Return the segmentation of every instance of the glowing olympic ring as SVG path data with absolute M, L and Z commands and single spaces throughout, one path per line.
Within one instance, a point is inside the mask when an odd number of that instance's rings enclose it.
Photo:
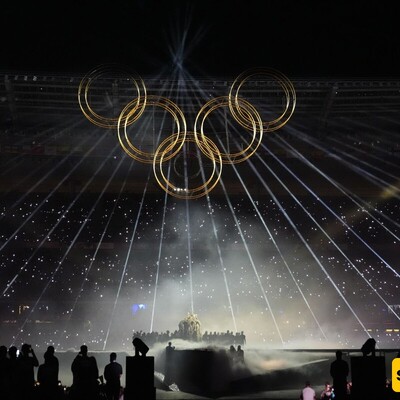
M 212 160 L 213 169 L 210 177 L 202 185 L 192 188 L 180 188 L 169 181 L 164 172 L 163 169 L 164 156 L 170 153 L 173 146 L 177 139 L 177 134 L 173 134 L 162 142 L 157 149 L 155 155 L 153 165 L 153 169 L 156 180 L 162 189 L 169 194 L 180 199 L 194 199 L 199 198 L 209 193 L 216 185 L 219 181 L 222 171 L 222 159 L 217 147 L 212 140 L 205 136 L 203 136 L 207 144 L 204 148 L 205 154 L 208 158 Z M 196 133 L 192 132 L 187 133 L 186 141 L 196 143 Z
M 88 94 L 92 84 L 94 82 L 100 77 L 109 73 L 122 73 L 128 76 L 137 92 L 136 105 L 135 110 L 137 111 L 135 116 L 130 116 L 130 122 L 132 123 L 140 117 L 144 110 L 146 105 L 146 100 L 147 94 L 145 85 L 142 79 L 132 70 L 126 67 L 114 64 L 107 64 L 95 68 L 88 72 L 81 80 L 78 90 L 78 102 L 83 113 L 88 120 L 99 127 L 115 129 L 117 126 L 119 119 L 118 117 L 108 117 L 102 116 L 94 111 L 90 103 Z
M 240 103 L 239 91 L 248 79 L 256 75 L 265 75 L 270 76 L 277 80 L 284 92 L 286 97 L 286 102 L 284 111 L 279 117 L 271 121 L 263 121 L 263 127 L 266 132 L 271 132 L 279 129 L 287 123 L 294 111 L 296 104 L 296 93 L 293 85 L 285 75 L 276 70 L 268 68 L 254 68 L 245 71 L 238 76 L 234 81 L 229 92 L 229 107 L 232 114 L 239 124 L 249 130 L 253 129 L 253 125 L 244 112 Z
M 183 199 L 195 199 L 208 194 L 217 184 L 221 178 L 222 164 L 235 164 L 245 161 L 255 153 L 261 143 L 264 132 L 276 131 L 285 125 L 293 114 L 296 103 L 296 93 L 293 85 L 287 77 L 280 72 L 273 69 L 261 68 L 255 68 L 244 71 L 234 81 L 227 96 L 218 97 L 210 100 L 201 108 L 196 117 L 193 132 L 188 132 L 185 117 L 180 108 L 173 102 L 165 97 L 148 95 L 143 80 L 134 72 L 127 68 L 112 64 L 109 64 L 92 69 L 81 81 L 78 90 L 78 101 L 81 109 L 86 118 L 95 125 L 105 128 L 116 128 L 120 144 L 124 151 L 132 158 L 143 163 L 152 163 L 155 178 L 160 187 L 169 194 L 175 197 Z M 127 74 L 137 92 L 137 97 L 124 107 L 118 118 L 101 116 L 95 112 L 90 104 L 88 94 L 93 82 L 101 76 L 116 70 L 120 73 Z M 163 170 L 163 164 L 178 155 L 182 149 L 185 142 L 196 143 L 201 153 L 211 160 L 213 167 L 211 175 L 203 184 L 192 188 L 181 188 L 170 182 Z M 160 107 L 171 114 L 178 130 L 159 144 L 155 152 L 143 152 L 132 143 L 128 135 L 127 127 L 135 123 L 142 115 L 147 105 Z M 254 75 L 266 75 L 274 78 L 282 88 L 286 97 L 286 103 L 283 113 L 277 118 L 271 121 L 263 121 L 257 109 L 249 102 L 239 95 L 241 88 Z M 244 128 L 248 131 L 252 131 L 252 137 L 246 148 L 235 153 L 227 153 L 221 152 L 215 143 L 204 134 L 204 123 L 211 113 L 222 107 L 228 107 L 234 119 Z M 185 178 L 196 178 L 202 171 L 201 167 L 198 173 Z M 182 179 L 183 175 L 175 171 Z
M 137 106 L 141 103 L 140 99 L 131 102 L 123 109 L 118 120 L 117 127 L 118 138 L 122 147 L 127 154 L 134 159 L 143 163 L 149 163 L 158 162 L 158 157 L 161 157 L 155 153 L 142 151 L 133 145 L 128 136 L 126 127 L 137 120 Z M 176 155 L 182 147 L 185 140 L 187 128 L 186 121 L 183 113 L 177 105 L 167 98 L 151 95 L 147 95 L 146 106 L 150 105 L 160 107 L 169 112 L 173 117 L 177 127 L 177 133 L 174 142 L 169 145 L 169 154 L 164 155 L 164 161 L 168 160 Z
M 249 158 L 256 151 L 262 140 L 263 132 L 263 126 L 261 118 L 258 112 L 250 103 L 243 99 L 238 98 L 238 103 L 243 114 L 252 124 L 253 135 L 249 145 L 241 151 L 234 153 L 223 153 L 218 150 L 218 154 L 221 154 L 222 163 L 227 164 L 234 164 L 242 162 Z M 219 108 L 229 106 L 229 100 L 227 96 L 213 98 L 203 106 L 198 113 L 194 124 L 195 130 L 195 139 L 198 146 L 199 146 L 203 153 L 208 154 L 210 149 L 205 150 L 207 147 L 207 141 L 204 140 L 205 137 L 204 132 L 204 123 L 209 114 Z M 201 138 L 197 135 L 198 130 L 201 134 Z M 218 155 L 212 149 L 211 149 L 214 155 Z M 200 125 L 199 130 L 197 127 L 198 121 Z

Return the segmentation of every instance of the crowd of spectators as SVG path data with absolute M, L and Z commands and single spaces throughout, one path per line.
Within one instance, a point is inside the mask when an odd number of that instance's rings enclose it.
M 124 369 L 117 361 L 117 356 L 115 352 L 110 353 L 109 363 L 104 366 L 104 374 L 100 372 L 95 355 L 88 354 L 88 348 L 85 344 L 80 346 L 80 350 L 72 361 L 70 368 L 73 378 L 72 385 L 68 386 L 61 381 L 59 375 L 60 363 L 53 346 L 49 346 L 43 356 L 44 362 L 40 363 L 33 348 L 30 344 L 24 343 L 19 351 L 15 345 L 8 348 L 4 345 L 0 346 L 0 398 L 6 400 L 59 400 L 63 399 L 78 400 L 119 400 L 122 393 L 121 378 Z
M 59 379 L 60 366 L 65 360 L 59 361 L 60 353 L 56 352 L 53 346 L 49 346 L 43 356 L 44 361 L 40 363 L 32 345 L 24 343 L 19 350 L 14 346 L 8 347 L 0 345 L 0 398 L 6 400 L 119 400 L 124 392 L 122 377 L 125 367 L 118 362 L 116 352 L 109 353 L 109 361 L 100 367 L 95 353 L 89 353 L 88 345 L 81 345 L 79 352 L 75 353 L 69 368 L 72 378 L 72 385 L 66 385 Z M 360 355 L 355 355 L 352 360 L 352 371 L 348 361 L 351 357 L 340 350 L 335 351 L 336 358 L 324 364 L 333 383 L 326 382 L 319 396 L 308 379 L 299 398 L 314 400 L 318 398 L 325 400 L 333 399 L 340 400 L 358 400 L 371 397 L 383 400 L 393 400 L 398 398 L 393 390 L 390 377 L 385 378 L 386 370 L 381 352 L 378 356 L 375 339 L 369 338 L 359 350 Z M 173 365 L 180 359 L 174 357 L 175 349 L 170 340 L 163 353 L 158 352 L 157 356 L 164 357 L 164 363 L 160 363 L 162 373 L 154 371 L 160 380 L 165 373 L 164 384 L 168 386 L 175 384 L 175 377 L 179 382 L 190 375 L 181 374 L 180 369 L 186 368 L 186 363 Z M 233 371 L 246 371 L 251 374 L 246 364 L 251 362 L 249 354 L 245 357 L 242 345 L 237 345 L 237 349 L 233 344 L 225 348 L 225 356 L 223 356 L 220 348 L 216 354 L 229 360 L 228 368 Z M 146 357 L 150 347 L 138 336 L 134 335 L 132 342 L 135 349 L 134 357 Z M 298 375 L 310 377 L 310 370 L 306 368 Z M 368 381 L 358 380 L 360 373 L 367 376 Z M 246 384 L 242 381 L 243 387 L 235 386 L 235 390 L 244 390 Z M 134 384 L 139 386 L 143 383 L 138 381 Z M 357 383 L 353 385 L 352 378 Z M 227 374 L 227 370 L 220 373 Z M 400 352 L 396 356 L 398 360 Z
M 210 205 L 204 200 L 188 204 L 171 199 L 165 202 L 163 196 L 150 195 L 144 198 L 133 194 L 107 194 L 100 197 L 93 193 L 48 195 L 44 193 L 28 193 L 22 199 L 11 193 L 1 199 L 0 264 L 3 284 L 0 311 L 3 341 L 31 341 L 37 343 L 60 345 L 65 349 L 78 346 L 82 339 L 95 348 L 102 348 L 112 320 L 110 340 L 115 326 L 122 326 L 124 331 L 148 330 L 153 306 L 155 323 L 161 322 L 165 311 L 157 311 L 169 302 L 161 288 L 173 281 L 177 307 L 169 311 L 169 320 L 178 319 L 186 312 L 191 300 L 203 321 L 206 314 L 223 315 L 221 325 L 205 324 L 221 331 L 229 318 L 236 318 L 238 331 L 245 328 L 248 339 L 255 343 L 276 344 L 280 337 L 271 328 L 273 321 L 267 320 L 264 328 L 250 329 L 272 312 L 285 342 L 301 340 L 308 328 L 318 341 L 323 337 L 311 315 L 316 316 L 321 327 L 329 326 L 324 333 L 332 341 L 345 346 L 351 345 L 342 338 L 351 338 L 351 331 L 362 330 L 353 313 L 389 346 L 397 345 L 399 338 L 397 320 L 389 306 L 397 305 L 398 279 L 388 265 L 394 265 L 397 257 L 391 250 L 387 231 L 362 208 L 355 208 L 349 200 L 342 197 L 324 199 L 325 203 L 339 218 L 334 217 L 321 202 L 311 198 L 301 198 L 303 206 L 329 233 L 334 232 L 335 247 L 300 206 L 286 197 L 279 199 L 280 203 L 264 196 L 254 195 L 254 204 L 244 196 L 232 196 L 230 204 L 214 198 Z M 388 198 L 384 203 L 370 205 L 371 212 L 396 233 L 398 228 L 379 216 L 384 214 L 398 224 L 398 203 Z M 148 308 L 132 316 L 131 304 L 145 304 Z M 302 236 L 298 235 L 286 218 L 285 212 Z M 127 337 L 118 348 L 131 345 Z M 352 322 L 340 327 L 340 321 Z M 305 242 L 313 252 L 306 250 Z

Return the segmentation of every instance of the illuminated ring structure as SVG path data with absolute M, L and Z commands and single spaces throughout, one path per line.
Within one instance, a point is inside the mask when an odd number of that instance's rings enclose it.
M 178 134 L 173 134 L 164 140 L 158 147 L 155 154 L 153 165 L 153 169 L 156 180 L 162 189 L 169 194 L 180 199 L 194 199 L 199 198 L 209 193 L 216 185 L 220 179 L 222 171 L 222 159 L 218 149 L 214 142 L 204 135 L 204 144 L 200 149 L 208 158 L 212 160 L 213 169 L 210 177 L 202 185 L 192 188 L 180 188 L 169 181 L 163 170 L 164 156 L 171 154 L 177 140 Z M 195 132 L 188 132 L 185 141 L 197 143 Z M 183 141 L 180 147 L 182 149 Z
M 81 80 L 78 90 L 78 99 L 81 110 L 88 120 L 99 127 L 117 129 L 119 141 L 124 151 L 132 158 L 143 163 L 152 163 L 155 178 L 162 189 L 172 196 L 183 199 L 196 199 L 209 193 L 219 181 L 222 173 L 222 164 L 233 164 L 243 162 L 253 155 L 261 143 L 264 132 L 276 131 L 285 125 L 293 114 L 296 103 L 296 93 L 293 85 L 287 77 L 275 69 L 259 68 L 249 69 L 240 74 L 234 81 L 227 96 L 218 97 L 210 100 L 201 108 L 196 117 L 193 132 L 188 132 L 184 114 L 176 104 L 167 98 L 159 96 L 147 95 L 146 88 L 143 80 L 134 72 L 128 68 L 112 64 L 107 64 L 93 69 Z M 129 76 L 137 93 L 137 97 L 125 106 L 118 118 L 102 116 L 95 112 L 90 104 L 88 94 L 93 82 L 102 76 L 115 71 Z M 181 188 L 176 186 L 166 177 L 163 168 L 165 162 L 177 156 L 182 149 L 185 141 L 196 143 L 201 153 L 211 160 L 213 167 L 211 175 L 202 185 L 192 188 Z M 142 115 L 147 105 L 159 107 L 170 113 L 176 125 L 177 131 L 163 140 L 154 153 L 150 152 L 143 152 L 132 143 L 127 132 L 127 127 L 135 123 Z M 271 121 L 262 121 L 259 113 L 252 104 L 239 95 L 240 91 L 245 83 L 256 75 L 266 75 L 275 79 L 283 89 L 286 97 L 286 104 L 283 113 L 277 118 Z M 221 152 L 215 143 L 204 134 L 204 123 L 210 114 L 221 107 L 228 107 L 234 119 L 244 128 L 248 131 L 252 131 L 252 136 L 246 148 L 235 153 L 227 153 Z M 201 171 L 201 167 L 199 172 L 187 178 L 197 177 Z M 178 176 L 183 177 L 183 175 L 175 171 Z
M 229 94 L 229 107 L 232 114 L 237 121 L 245 128 L 249 130 L 253 130 L 253 124 L 251 120 L 243 109 L 239 95 L 240 90 L 247 80 L 256 75 L 266 75 L 275 79 L 283 89 L 286 97 L 285 107 L 283 113 L 277 118 L 271 121 L 263 121 L 264 132 L 269 132 L 276 131 L 285 125 L 293 114 L 296 104 L 296 93 L 293 85 L 289 79 L 282 73 L 276 70 L 268 68 L 253 68 L 243 72 L 236 78 L 231 87 Z
M 137 97 L 134 101 L 136 114 L 130 116 L 130 123 L 132 123 L 140 117 L 146 106 L 146 100 L 147 96 L 146 89 L 144 82 L 136 73 L 128 68 L 115 64 L 107 64 L 95 68 L 88 72 L 81 80 L 78 90 L 78 100 L 81 110 L 88 120 L 99 127 L 116 129 L 120 119 L 119 117 L 106 117 L 95 112 L 90 104 L 88 94 L 92 84 L 94 82 L 100 77 L 110 73 L 115 74 L 115 72 L 121 73 L 128 76 L 137 92 Z
M 263 132 L 263 123 L 259 114 L 255 108 L 250 103 L 243 99 L 238 98 L 238 102 L 241 112 L 247 120 L 245 121 L 250 121 L 253 133 L 252 138 L 248 146 L 239 152 L 233 153 L 224 153 L 216 152 L 212 149 L 204 150 L 208 147 L 208 143 L 204 134 L 204 123 L 209 114 L 221 107 L 225 107 L 229 106 L 229 98 L 226 96 L 222 96 L 210 100 L 201 108 L 197 115 L 194 125 L 196 143 L 200 148 L 204 154 L 209 154 L 209 150 L 213 151 L 214 156 L 221 154 L 222 163 L 227 164 L 234 164 L 242 162 L 249 158 L 256 151 L 262 140 Z M 197 124 L 199 123 L 200 127 L 201 128 L 197 129 Z M 200 131 L 201 137 L 196 133 Z
M 130 102 L 122 111 L 118 120 L 117 127 L 118 138 L 122 147 L 127 154 L 134 159 L 143 163 L 149 163 L 158 162 L 161 156 L 160 154 L 151 152 L 144 152 L 135 146 L 133 144 L 129 138 L 127 130 L 127 126 L 138 120 L 138 114 L 137 110 L 144 101 L 136 99 Z M 174 142 L 172 142 L 168 148 L 168 152 L 162 155 L 164 161 L 167 161 L 173 157 L 179 152 L 183 145 L 186 137 L 187 127 L 185 118 L 183 113 L 177 105 L 167 98 L 153 95 L 148 95 L 145 102 L 147 106 L 155 106 L 160 107 L 167 111 L 172 115 L 177 127 L 177 131 Z

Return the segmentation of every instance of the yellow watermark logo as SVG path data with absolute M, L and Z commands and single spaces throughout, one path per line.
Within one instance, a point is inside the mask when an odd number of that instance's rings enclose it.
M 392 387 L 393 391 L 398 392 L 400 392 L 400 358 L 394 358 L 392 362 Z

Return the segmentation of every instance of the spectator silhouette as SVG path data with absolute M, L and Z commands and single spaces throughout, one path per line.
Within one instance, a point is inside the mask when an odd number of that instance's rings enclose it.
M 57 381 L 58 379 L 59 367 L 59 363 L 58 359 L 55 355 L 55 351 L 54 347 L 50 345 L 47 349 L 44 355 L 45 359 L 47 358 L 48 362 L 52 365 L 54 366 L 54 368 L 57 372 Z
M 7 355 L 7 351 L 8 353 L 7 347 L 2 345 L 0 348 L 0 398 L 5 399 L 10 399 L 10 380 L 11 376 L 10 371 L 10 361 Z
M 246 344 L 246 337 L 243 330 L 242 332 L 241 330 L 240 336 L 242 344 L 242 345 Z
M 116 361 L 118 355 L 113 351 L 110 355 L 110 363 L 105 366 L 104 371 L 104 377 L 106 381 L 106 392 L 107 400 L 119 400 L 120 396 L 121 384 L 120 379 L 123 372 L 122 366 Z
M 11 394 L 16 394 L 18 390 L 18 380 L 17 359 L 17 347 L 15 346 L 11 346 L 8 351 L 9 359 L 10 375 L 9 390 Z
M 18 379 L 17 386 L 19 395 L 19 399 L 24 400 L 31 400 L 34 395 L 34 388 L 35 382 L 34 367 L 38 367 L 39 363 L 37 358 L 31 345 L 24 343 L 21 348 L 21 352 L 17 359 L 17 367 Z
M 236 361 L 236 350 L 234 346 L 232 345 L 230 345 L 229 350 L 229 357 L 232 364 L 234 364 Z
M 241 346 L 242 345 L 238 345 L 237 347 L 236 354 L 236 359 L 239 365 L 244 365 L 244 352 Z
M 338 350 L 336 353 L 336 360 L 331 363 L 330 370 L 330 374 L 333 379 L 333 385 L 335 396 L 335 400 L 341 400 L 346 398 L 347 392 L 347 377 L 349 373 L 349 367 L 347 362 L 342 359 L 342 351 Z
M 94 356 L 88 356 L 88 349 L 86 345 L 82 345 L 78 354 L 73 361 L 71 367 L 73 378 L 73 382 L 71 390 L 71 397 L 75 400 L 89 400 L 96 399 L 99 391 L 97 362 Z
M 305 386 L 300 395 L 300 399 L 303 400 L 316 400 L 316 397 L 315 390 L 311 387 L 311 383 L 308 381 L 306 381 Z
M 40 400 L 51 400 L 56 399 L 60 397 L 59 393 L 58 376 L 59 368 L 59 364 L 58 360 L 54 355 L 54 346 L 49 346 L 47 350 L 44 354 L 44 363 L 40 365 L 38 371 L 37 378 L 39 385 Z
M 173 383 L 172 372 L 173 359 L 175 347 L 174 346 L 173 347 L 171 342 L 168 342 L 168 346 L 166 346 L 165 351 L 165 372 L 164 383 L 169 386 Z

